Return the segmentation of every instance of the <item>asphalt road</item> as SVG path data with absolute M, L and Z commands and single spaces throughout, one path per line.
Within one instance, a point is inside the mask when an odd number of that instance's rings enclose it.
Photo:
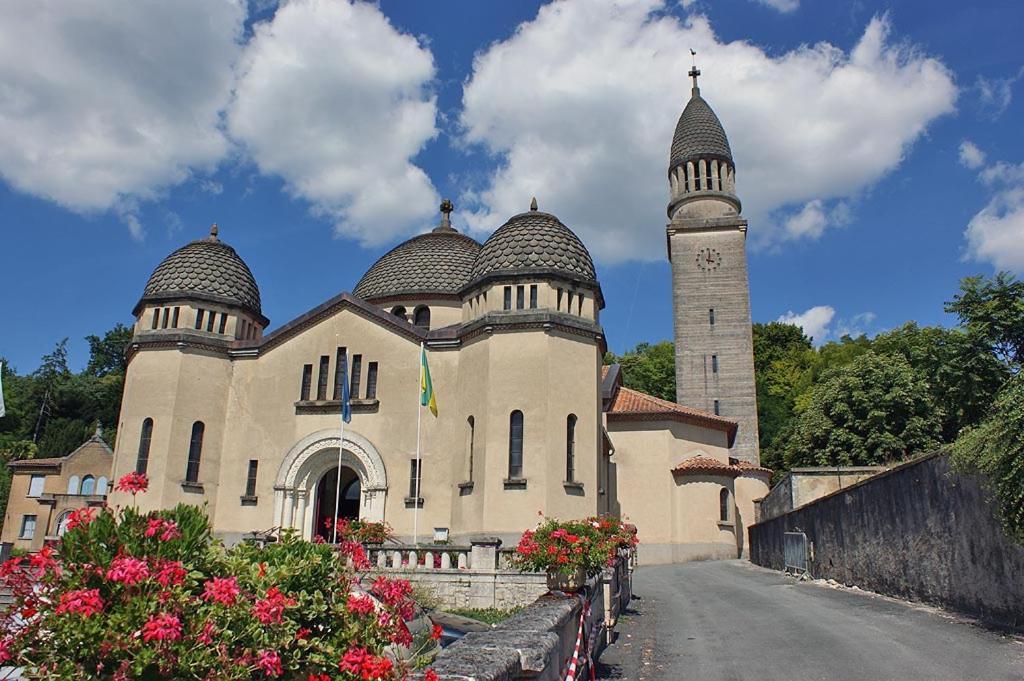
M 803 582 L 737 560 L 639 568 L 634 575 L 633 610 L 620 620 L 617 641 L 605 650 L 598 665 L 599 680 L 646 681 L 656 679 L 714 681 L 962 681 L 1024 681 L 1024 639 L 993 632 L 938 611 L 869 594 Z

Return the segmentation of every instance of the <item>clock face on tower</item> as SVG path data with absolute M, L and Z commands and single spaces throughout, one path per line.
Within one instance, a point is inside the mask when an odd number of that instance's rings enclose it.
M 717 270 L 721 263 L 721 254 L 716 250 L 712 248 L 704 248 L 699 250 L 696 258 L 696 262 L 699 268 L 706 271 L 712 271 Z

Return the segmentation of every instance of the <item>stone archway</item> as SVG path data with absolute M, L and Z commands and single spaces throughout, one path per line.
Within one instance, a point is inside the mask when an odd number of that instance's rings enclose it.
M 341 429 L 326 429 L 308 435 L 293 446 L 280 465 L 275 483 L 275 501 L 274 510 L 275 526 L 298 529 L 304 539 L 312 538 L 313 501 L 317 485 L 325 473 L 338 465 L 340 447 L 342 466 L 352 469 L 360 479 L 360 518 L 371 521 L 383 521 L 387 488 L 387 476 L 383 461 L 378 451 L 368 439 L 346 428 L 342 447 Z

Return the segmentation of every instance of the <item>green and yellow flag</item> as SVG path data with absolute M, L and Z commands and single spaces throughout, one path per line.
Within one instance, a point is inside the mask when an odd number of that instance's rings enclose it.
M 425 350 L 425 346 L 421 343 L 420 389 L 421 387 L 420 404 L 423 406 L 428 406 L 432 414 L 436 417 L 438 412 L 434 390 L 431 378 Z

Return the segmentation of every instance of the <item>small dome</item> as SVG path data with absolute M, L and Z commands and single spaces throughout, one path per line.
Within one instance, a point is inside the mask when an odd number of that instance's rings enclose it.
M 473 264 L 481 247 L 475 240 L 443 225 L 428 233 L 417 236 L 398 245 L 375 262 L 363 276 L 354 289 L 354 295 L 369 301 L 404 295 L 456 295 L 468 282 Z
M 230 246 L 217 238 L 217 230 L 215 224 L 209 237 L 194 241 L 174 251 L 157 266 L 147 283 L 140 303 L 178 298 L 198 298 L 240 307 L 262 317 L 260 293 L 255 278 L 246 264 Z
M 591 285 L 597 285 L 595 269 L 591 256 L 580 239 L 555 216 L 534 209 L 512 217 L 486 240 L 473 267 L 470 279 L 474 283 L 490 276 L 515 275 L 531 271 L 547 274 L 556 274 Z
M 689 161 L 700 158 L 725 160 L 733 164 L 729 143 L 722 125 L 715 113 L 695 88 L 692 96 L 681 114 L 676 127 L 671 148 L 669 169 L 671 170 Z

